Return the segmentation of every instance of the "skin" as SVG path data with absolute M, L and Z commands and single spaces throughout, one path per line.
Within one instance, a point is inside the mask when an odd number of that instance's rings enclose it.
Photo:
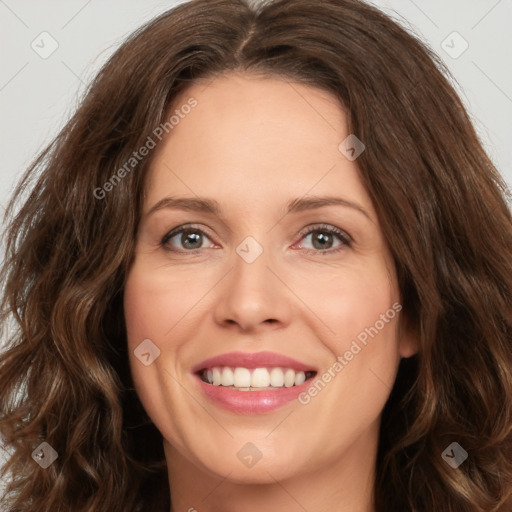
M 393 260 L 370 198 L 358 175 L 357 161 L 349 161 L 337 148 L 348 135 L 344 111 L 333 96 L 319 89 L 262 76 L 230 73 L 191 86 L 175 101 L 175 109 L 192 97 L 199 103 L 169 133 L 155 149 L 147 180 L 144 209 L 138 232 L 135 259 L 127 277 L 124 300 L 132 376 L 142 403 L 163 437 L 172 497 L 172 512 L 292 511 L 375 512 L 372 498 L 380 416 L 395 379 L 400 358 L 411 356 L 417 349 L 413 336 L 402 325 L 398 314 L 305 406 L 296 400 L 272 412 L 261 414 L 237 414 L 220 408 L 201 392 L 190 368 L 208 357 L 232 351 L 257 352 L 267 350 L 290 356 L 319 369 L 319 375 L 331 367 L 338 356 L 343 356 L 357 335 L 380 319 L 400 298 Z M 170 195 L 190 198 L 203 197 L 218 200 L 222 215 L 166 208 L 147 214 L 158 201 Z M 287 202 L 306 195 L 334 195 L 357 204 L 367 212 L 368 217 L 353 207 L 334 205 L 284 215 Z M 191 250 L 180 233 L 162 246 L 162 238 L 173 229 L 189 222 L 206 233 Z M 236 247 L 249 235 L 263 247 L 263 253 L 250 265 L 236 253 Z M 160 350 L 160 356 L 145 367 L 133 353 L 143 339 L 150 339 Z M 251 469 L 242 464 L 236 453 L 249 441 L 263 454 Z M 350 245 L 324 231 L 301 235 L 305 227 L 321 224 L 337 227 L 351 236 Z M 323 245 L 314 242 L 323 236 L 329 237 Z

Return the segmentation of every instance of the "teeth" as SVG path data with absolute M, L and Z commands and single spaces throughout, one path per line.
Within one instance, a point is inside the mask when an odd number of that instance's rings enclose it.
M 249 369 L 242 367 L 230 368 L 232 367 L 214 367 L 203 371 L 202 376 L 203 380 L 216 386 L 230 386 L 243 391 L 271 389 L 285 387 L 290 387 L 303 384 L 314 372 L 295 371 L 295 370 L 288 368 L 275 367 L 271 368 L 261 368 Z
M 282 387 L 284 383 L 284 377 L 283 372 L 281 368 L 273 368 L 270 373 L 270 384 L 274 387 Z
M 250 371 L 246 368 L 237 367 L 234 371 L 234 386 L 242 388 L 249 387 L 251 386 L 251 375 Z
M 214 367 L 212 371 L 213 374 L 212 379 L 212 383 L 215 385 L 221 385 L 221 377 L 222 379 L 220 368 L 216 367 Z
M 251 376 L 251 387 L 259 388 L 268 387 L 270 383 L 270 374 L 266 368 L 255 368 Z
M 295 376 L 294 385 L 300 385 L 304 383 L 306 379 L 305 374 L 302 370 L 301 372 L 298 372 Z
M 229 368 L 224 368 L 221 375 L 221 385 L 224 386 L 230 386 L 234 385 L 234 376 L 233 371 Z
M 294 385 L 295 379 L 295 374 L 294 370 L 290 369 L 287 369 L 284 375 L 284 383 L 285 387 L 290 387 Z

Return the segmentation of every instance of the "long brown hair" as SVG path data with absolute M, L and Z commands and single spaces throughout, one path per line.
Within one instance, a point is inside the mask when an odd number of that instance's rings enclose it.
M 136 31 L 97 74 L 75 115 L 24 174 L 6 211 L 6 258 L 0 273 L 4 288 L 0 313 L 8 344 L 0 357 L 0 431 L 11 456 L 3 471 L 13 473 L 3 501 L 10 511 L 168 511 L 171 504 L 161 437 L 141 406 L 130 377 L 122 302 L 124 281 L 131 262 L 142 203 L 142 190 L 151 155 L 138 161 L 113 183 L 112 178 L 163 122 L 171 101 L 193 81 L 231 71 L 262 73 L 332 92 L 347 112 L 349 128 L 367 147 L 357 161 L 361 177 L 373 201 L 395 261 L 405 317 L 419 337 L 419 354 L 401 362 L 397 379 L 383 413 L 378 455 L 375 502 L 378 512 L 442 512 L 511 511 L 512 480 L 512 218 L 505 199 L 506 185 L 485 153 L 464 108 L 450 84 L 448 72 L 433 52 L 377 9 L 358 0 L 277 0 L 250 4 L 242 0 L 194 0 L 172 9 Z M 59 455 L 46 470 L 35 463 L 31 452 L 45 440 Z M 454 470 L 441 455 L 455 441 L 469 454 L 467 460 Z

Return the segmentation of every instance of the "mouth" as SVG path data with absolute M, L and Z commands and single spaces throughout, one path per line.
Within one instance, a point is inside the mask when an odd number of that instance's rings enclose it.
M 211 404 L 238 414 L 256 414 L 270 412 L 296 401 L 298 395 L 309 387 L 318 370 L 306 364 L 284 355 L 268 352 L 249 353 L 241 352 L 234 352 L 209 358 L 192 368 L 192 372 L 201 391 Z
M 203 382 L 215 386 L 221 386 L 233 389 L 239 391 L 264 391 L 279 390 L 283 388 L 289 388 L 302 385 L 316 375 L 316 371 L 312 370 L 305 371 L 286 367 L 259 367 L 255 368 L 220 366 L 214 366 L 209 368 L 204 368 L 196 373 Z

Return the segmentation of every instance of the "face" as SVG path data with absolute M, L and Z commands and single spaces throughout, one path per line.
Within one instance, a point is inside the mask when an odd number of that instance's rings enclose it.
M 138 232 L 135 258 L 127 278 L 124 301 L 131 370 L 138 395 L 153 422 L 162 434 L 169 465 L 176 459 L 192 464 L 196 471 L 225 476 L 237 482 L 261 482 L 307 474 L 351 460 L 354 464 L 376 448 L 380 414 L 392 388 L 400 358 L 413 354 L 412 343 L 399 328 L 401 304 L 394 265 L 370 198 L 360 180 L 357 162 L 337 147 L 349 135 L 343 110 L 334 97 L 319 89 L 275 79 L 229 73 L 208 83 L 196 83 L 183 93 L 172 108 L 181 114 L 155 151 L 146 183 L 145 205 Z

